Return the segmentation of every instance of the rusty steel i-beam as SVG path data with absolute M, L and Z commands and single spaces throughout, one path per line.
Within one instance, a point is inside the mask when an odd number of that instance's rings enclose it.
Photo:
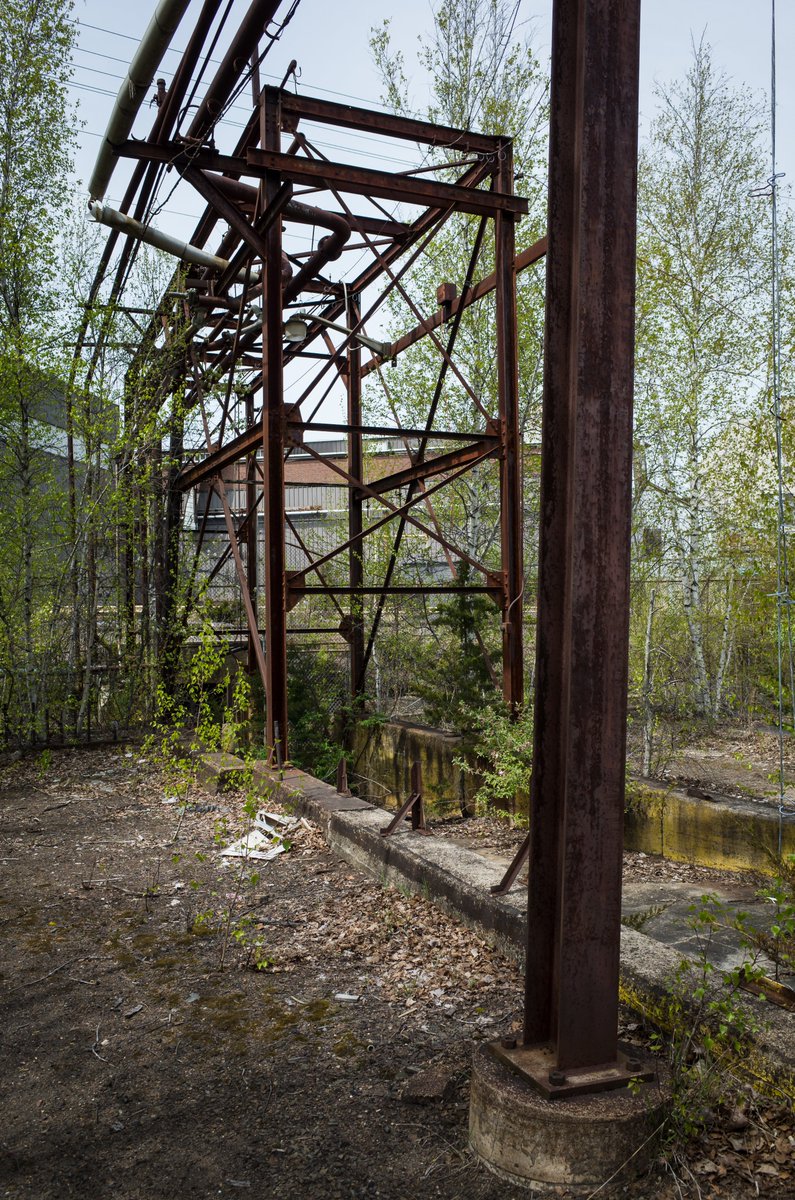
M 626 1066 L 617 1046 L 621 879 L 624 791 L 629 603 L 639 28 L 640 0 L 555 0 L 553 20 L 549 200 L 534 761 L 532 780 L 524 1054 L 527 1072 L 551 1094 L 576 1085 L 577 1076 L 587 1075 L 593 1088 L 626 1082 Z

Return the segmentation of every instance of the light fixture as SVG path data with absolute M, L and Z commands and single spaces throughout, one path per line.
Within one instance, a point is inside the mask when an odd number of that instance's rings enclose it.
M 284 324 L 283 331 L 285 339 L 291 343 L 299 343 L 305 340 L 307 335 L 308 329 L 307 322 L 300 316 L 291 316 Z
M 292 343 L 298 343 L 306 339 L 309 323 L 317 323 L 353 338 L 365 347 L 369 349 L 378 357 L 384 359 L 389 358 L 391 353 L 391 343 L 378 341 L 367 337 L 344 326 L 332 322 L 316 314 L 297 313 L 290 316 L 284 324 L 283 330 L 285 339 Z

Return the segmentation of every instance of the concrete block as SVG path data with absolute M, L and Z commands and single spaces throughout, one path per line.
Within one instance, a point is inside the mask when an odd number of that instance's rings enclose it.
M 469 1134 L 471 1147 L 486 1166 L 501 1178 L 537 1191 L 553 1191 L 563 1187 L 574 1193 L 587 1193 L 611 1179 L 626 1180 L 646 1170 L 656 1150 L 658 1133 L 671 1097 L 658 1082 L 640 1085 L 636 1092 L 626 1088 L 594 1094 L 546 1101 L 531 1085 L 497 1060 L 486 1046 L 480 1045 L 473 1052 Z
M 224 752 L 202 754 L 196 761 L 196 777 L 197 781 L 203 789 L 211 794 L 216 794 L 237 786 L 242 782 L 245 766 L 243 760 L 234 755 Z

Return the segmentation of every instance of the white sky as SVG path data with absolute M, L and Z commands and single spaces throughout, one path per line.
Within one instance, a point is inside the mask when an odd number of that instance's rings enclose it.
M 369 58 L 369 29 L 391 16 L 394 41 L 404 50 L 409 75 L 416 74 L 415 103 L 421 108 L 424 99 L 415 54 L 418 35 L 432 25 L 432 0 L 403 0 L 398 6 L 387 0 L 370 0 L 365 4 L 350 0 L 301 0 L 296 16 L 269 58 L 268 71 L 281 76 L 291 58 L 297 57 L 301 71 L 300 89 L 348 96 L 365 105 L 379 101 L 380 83 Z M 715 64 L 735 81 L 767 95 L 770 82 L 770 0 L 642 0 L 641 116 L 646 122 L 654 110 L 653 83 L 681 76 L 689 65 L 692 38 L 698 40 L 704 31 L 713 48 Z M 130 59 L 154 9 L 154 0 L 122 5 L 101 0 L 76 0 L 75 15 L 81 24 L 73 90 L 85 127 L 80 137 L 76 174 L 84 181 L 89 177 L 112 102 Z M 789 117 L 795 110 L 795 0 L 778 0 L 778 168 L 791 180 L 795 171 L 795 142 Z M 541 58 L 548 56 L 551 0 L 521 0 L 521 20 L 535 31 L 534 43 Z M 164 212 L 160 225 L 175 233 L 191 229 L 182 217 Z M 195 0 L 173 42 L 179 50 L 185 45 Z M 112 203 L 122 193 L 124 163 L 112 183 L 108 199 Z M 145 109 L 135 133 L 144 137 L 150 125 L 154 109 Z M 168 80 L 178 57 L 170 51 L 163 62 L 162 72 Z M 236 0 L 235 11 L 243 13 L 248 6 L 248 0 Z

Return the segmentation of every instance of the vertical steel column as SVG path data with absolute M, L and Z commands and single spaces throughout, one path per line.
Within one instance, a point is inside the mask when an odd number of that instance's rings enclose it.
M 553 12 L 549 207 L 539 582 L 525 1024 L 525 1043 L 552 1045 L 559 1070 L 603 1066 L 616 1061 L 629 603 L 639 16 L 640 0 L 555 0 Z
M 356 480 L 361 480 L 363 467 L 362 438 L 360 427 L 362 423 L 361 400 L 361 347 L 353 338 L 349 344 L 347 386 L 347 421 L 351 429 L 348 434 L 348 471 Z M 362 597 L 352 590 L 350 617 L 350 676 L 351 698 L 354 705 L 359 704 L 364 686 L 364 633 Z M 363 526 L 363 512 L 364 498 L 357 488 L 349 487 L 349 539 L 358 539 L 352 544 L 349 554 L 349 581 L 352 589 L 360 588 L 364 581 L 364 543 L 360 536 Z M 350 312 L 346 313 L 346 323 L 349 328 L 355 328 L 360 318 L 360 296 L 357 292 L 351 298 Z
M 503 645 L 503 698 L 513 713 L 523 701 L 523 627 L 522 616 L 523 572 L 521 460 L 518 417 L 518 346 L 516 300 L 515 245 L 514 219 L 511 214 L 499 213 L 495 220 L 496 328 L 500 427 L 502 439 L 502 453 L 500 462 L 501 542 L 503 585 L 502 637 Z M 514 184 L 512 144 L 506 143 L 501 147 L 495 182 L 498 191 L 513 194 Z
M 285 553 L 284 442 L 285 423 L 282 368 L 281 219 L 271 222 L 265 236 L 267 256 L 263 263 L 263 445 L 264 545 L 266 629 L 266 721 L 265 742 L 276 761 L 283 761 L 288 757 L 287 734 L 286 602 Z M 280 91 L 275 88 L 264 88 L 262 94 L 262 145 L 265 150 L 280 150 Z M 274 200 L 281 182 L 278 174 L 269 172 L 264 183 L 264 209 Z

